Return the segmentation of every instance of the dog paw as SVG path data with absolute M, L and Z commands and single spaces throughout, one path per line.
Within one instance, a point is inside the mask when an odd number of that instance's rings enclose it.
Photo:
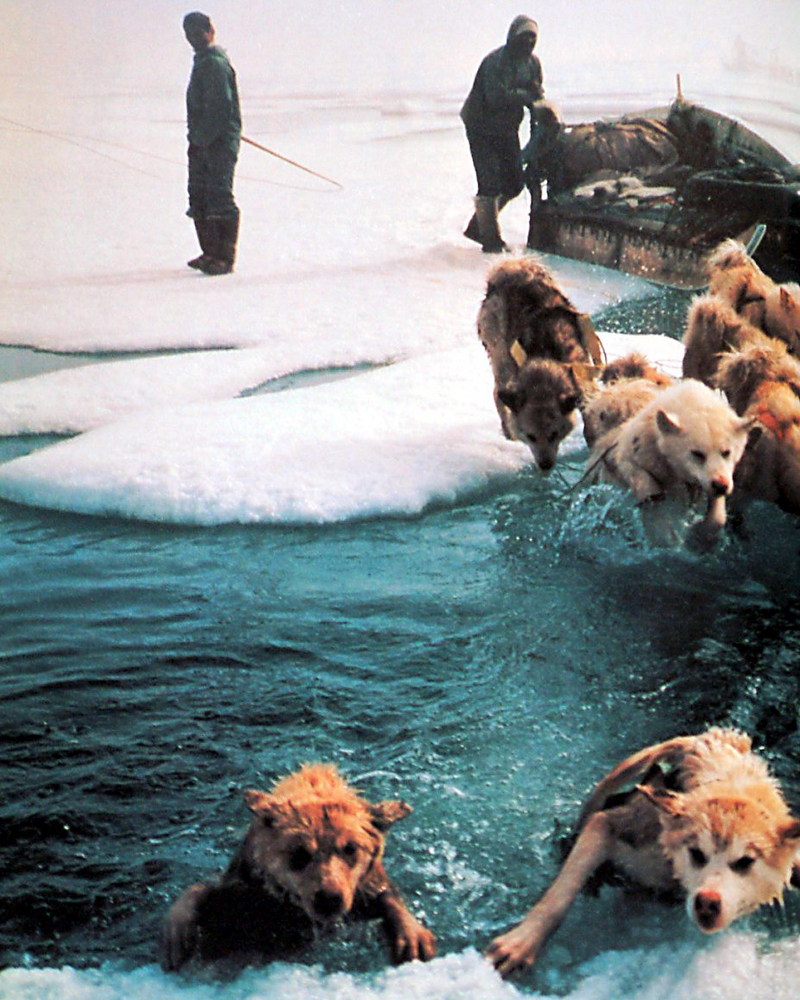
M 530 968 L 535 962 L 541 943 L 538 937 L 532 934 L 521 924 L 506 933 L 496 938 L 487 949 L 485 954 L 488 960 L 492 962 L 496 970 L 505 978 L 516 972 L 521 972 Z
M 403 927 L 398 929 L 392 941 L 392 957 L 396 964 L 417 960 L 428 961 L 435 957 L 437 948 L 436 936 L 427 928 L 419 922 L 413 919 L 405 923 Z
M 163 925 L 161 939 L 160 960 L 163 971 L 178 971 L 193 954 L 198 944 L 197 911 L 198 900 L 207 892 L 205 885 L 197 884 L 184 892 L 170 909 Z

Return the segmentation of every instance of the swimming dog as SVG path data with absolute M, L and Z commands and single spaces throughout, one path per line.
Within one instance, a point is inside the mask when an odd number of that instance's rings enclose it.
M 551 273 L 536 258 L 528 257 L 501 262 L 488 274 L 486 293 L 478 314 L 478 335 L 488 354 L 495 381 L 494 398 L 505 437 L 528 444 L 539 469 L 546 474 L 554 467 L 561 441 L 577 426 L 577 410 L 602 349 L 587 317 L 577 311 L 557 285 Z
M 270 792 L 247 790 L 243 798 L 253 814 L 248 832 L 220 880 L 190 885 L 170 908 L 162 932 L 161 960 L 164 970 L 177 970 L 194 956 L 211 961 L 238 955 L 248 960 L 279 957 L 309 941 L 316 927 L 329 927 L 346 918 L 382 920 L 395 962 L 432 958 L 436 951 L 435 936 L 410 913 L 385 871 L 383 858 L 386 829 L 410 813 L 412 808 L 398 799 L 371 804 L 350 787 L 332 764 L 309 764 L 277 783 Z
M 596 442 L 589 459 L 587 478 L 614 483 L 630 489 L 641 504 L 649 504 L 646 522 L 650 521 L 651 535 L 658 542 L 652 502 L 672 497 L 692 506 L 704 499 L 707 505 L 704 518 L 693 530 L 697 544 L 711 543 L 726 522 L 726 499 L 732 491 L 734 470 L 745 448 L 748 432 L 755 419 L 739 417 L 720 393 L 691 378 L 660 390 L 651 401 L 617 428 L 605 434 Z
M 622 762 L 600 781 L 584 805 L 568 856 L 557 878 L 518 926 L 493 940 L 486 954 L 504 976 L 532 966 L 548 938 L 558 927 L 579 892 L 592 876 L 621 879 L 666 898 L 685 898 L 688 916 L 704 934 L 722 931 L 735 919 L 782 898 L 783 889 L 796 880 L 800 837 L 800 820 L 791 816 L 779 786 L 762 759 L 752 752 L 750 737 L 735 731 L 713 728 L 697 736 L 682 736 L 644 749 Z
M 748 496 L 772 502 L 791 513 L 800 514 L 800 363 L 787 353 L 783 344 L 776 341 L 770 346 L 753 347 L 724 356 L 715 377 L 716 384 L 724 392 L 737 414 L 755 420 L 744 454 L 735 471 L 735 483 L 737 490 Z
M 584 439 L 591 449 L 603 435 L 619 426 L 649 403 L 661 389 L 673 383 L 673 379 L 650 364 L 640 352 L 631 352 L 607 364 L 600 375 L 600 388 L 585 399 L 582 409 Z

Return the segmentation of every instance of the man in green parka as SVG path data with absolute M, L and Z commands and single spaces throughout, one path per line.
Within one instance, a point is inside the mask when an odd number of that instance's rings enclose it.
M 482 60 L 470 92 L 461 110 L 476 174 L 478 187 L 474 214 L 464 234 L 482 245 L 484 252 L 498 252 L 508 249 L 500 235 L 498 216 L 500 209 L 524 189 L 524 177 L 520 154 L 519 129 L 526 107 L 530 109 L 544 96 L 541 62 L 533 52 L 538 36 L 537 22 L 521 14 L 513 20 L 509 28 L 505 45 L 493 51 Z
M 198 11 L 186 15 L 183 22 L 185 36 L 195 52 L 192 71 L 186 94 L 188 137 L 188 185 L 189 207 L 187 215 L 193 219 L 202 253 L 188 262 L 189 266 L 210 275 L 228 274 L 233 270 L 239 231 L 240 214 L 233 195 L 233 181 L 241 137 L 241 113 L 235 72 L 222 48 L 214 44 L 215 32 L 210 18 Z

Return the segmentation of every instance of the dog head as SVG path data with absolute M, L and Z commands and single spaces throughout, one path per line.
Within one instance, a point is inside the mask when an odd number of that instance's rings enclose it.
M 560 444 L 575 427 L 580 393 L 573 378 L 565 367 L 552 361 L 533 360 L 526 362 L 513 381 L 497 389 L 497 399 L 506 409 L 504 424 L 510 437 L 528 445 L 539 469 L 546 474 L 554 467 Z
M 347 915 L 352 908 L 358 889 L 366 884 L 384 849 L 384 833 L 394 822 L 411 813 L 411 807 L 397 799 L 373 804 L 360 797 L 331 765 L 307 765 L 275 786 L 271 793 L 255 790 L 245 791 L 244 798 L 253 815 L 246 843 L 247 861 L 253 873 L 262 877 L 267 891 L 277 887 L 291 897 L 314 923 L 330 923 Z
M 791 881 L 793 863 L 800 847 L 800 820 L 790 817 L 783 800 L 771 784 L 764 782 L 743 788 L 728 782 L 713 782 L 684 794 L 651 789 L 648 796 L 659 806 L 662 828 L 660 845 L 672 864 L 674 875 L 686 892 L 688 914 L 702 932 L 711 933 L 724 929 L 736 919 L 764 905 L 781 899 L 784 887 Z
M 800 287 L 796 284 L 773 285 L 765 294 L 763 327 L 771 336 L 779 338 L 787 344 L 793 355 L 800 355 Z
M 748 433 L 754 422 L 754 417 L 739 418 L 722 396 L 699 383 L 686 381 L 673 390 L 665 389 L 664 405 L 655 412 L 659 449 L 677 477 L 686 483 L 698 487 L 705 496 L 712 499 L 727 496 L 732 492 L 734 470 L 744 451 Z

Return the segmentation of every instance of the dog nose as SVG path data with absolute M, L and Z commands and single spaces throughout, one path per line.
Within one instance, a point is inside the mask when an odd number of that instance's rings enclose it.
M 338 915 L 342 912 L 344 901 L 342 894 L 336 891 L 320 890 L 316 892 L 313 899 L 314 912 L 321 917 L 330 917 Z
M 710 485 L 712 494 L 716 496 L 723 496 L 727 494 L 729 486 L 728 480 L 719 478 L 721 479 L 713 479 Z
M 720 894 L 715 891 L 705 891 L 697 894 L 694 901 L 694 909 L 697 922 L 704 931 L 713 930 L 721 914 L 722 906 L 722 900 Z
M 539 460 L 538 464 L 539 468 L 542 472 L 549 472 L 555 466 L 555 461 L 548 457 L 546 457 Z

